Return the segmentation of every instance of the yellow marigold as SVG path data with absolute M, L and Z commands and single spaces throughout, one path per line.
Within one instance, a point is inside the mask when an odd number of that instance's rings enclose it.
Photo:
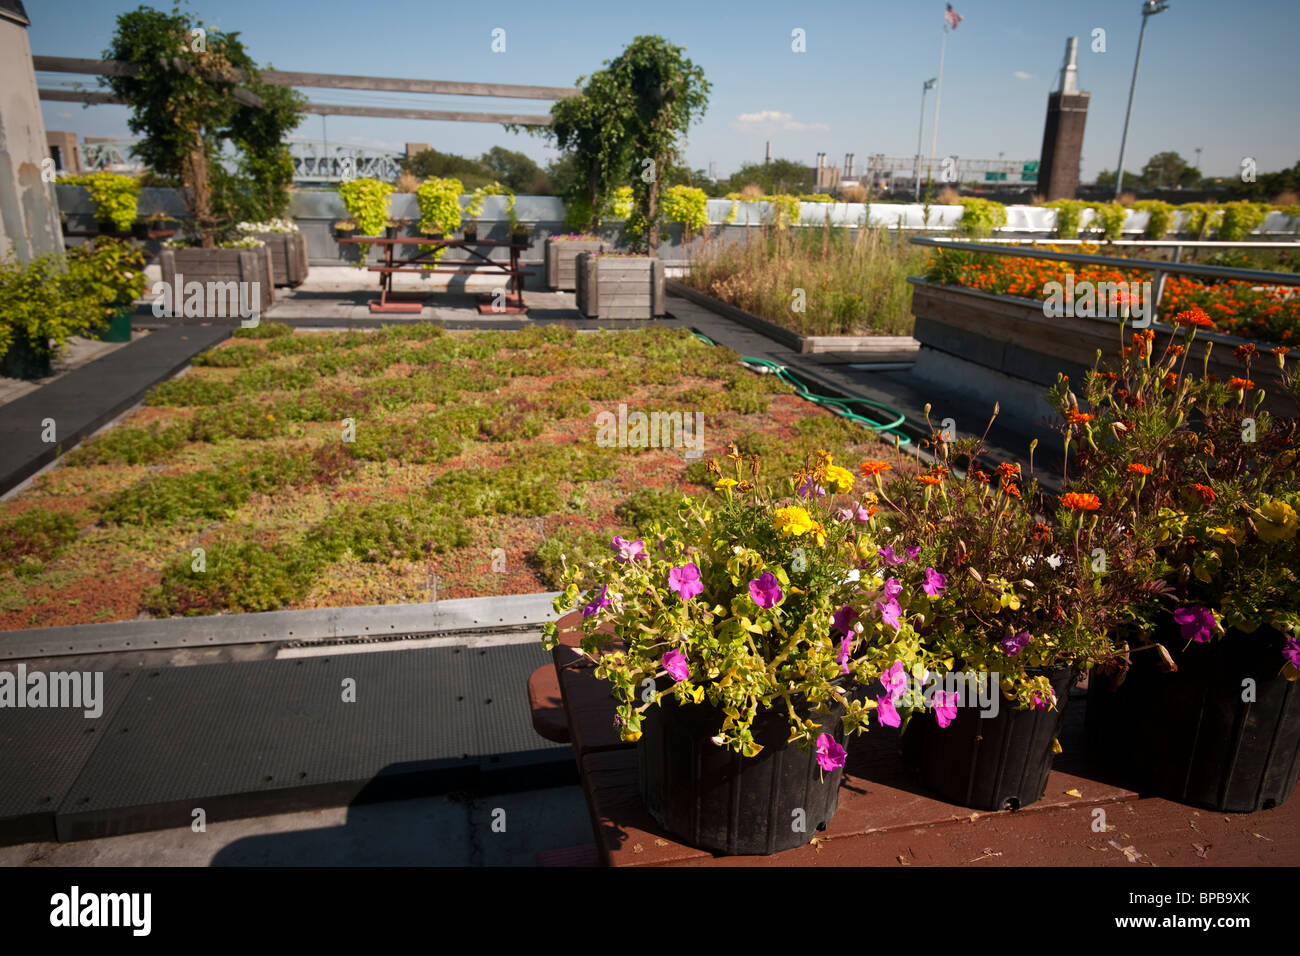
M 779 531 L 788 536 L 799 536 L 814 529 L 815 524 L 807 512 L 802 508 L 795 506 L 777 509 L 774 516 L 774 524 Z
M 825 480 L 831 490 L 838 493 L 846 493 L 852 490 L 854 483 L 854 477 L 851 472 L 841 466 L 828 465 L 825 472 Z
M 1266 542 L 1277 542 L 1293 538 L 1300 527 L 1300 521 L 1295 510 L 1287 503 L 1277 500 L 1270 500 L 1260 508 L 1260 514 L 1264 520 L 1256 521 L 1256 527 L 1260 538 Z
M 737 480 L 729 478 L 721 478 L 715 486 L 715 490 L 724 490 L 735 486 L 738 484 Z
M 1244 533 L 1242 529 L 1232 525 L 1226 525 L 1224 526 L 1207 528 L 1207 532 L 1212 539 L 1222 541 L 1230 541 L 1235 544 L 1239 545 L 1243 543 L 1244 539 Z

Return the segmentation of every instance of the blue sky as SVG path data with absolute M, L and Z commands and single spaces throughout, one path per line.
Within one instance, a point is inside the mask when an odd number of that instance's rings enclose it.
M 566 0 L 445 4 L 424 0 L 191 0 L 188 7 L 222 30 L 238 30 L 256 61 L 286 70 L 564 86 L 613 57 L 638 33 L 658 33 L 685 47 L 713 85 L 708 113 L 690 133 L 686 157 L 692 166 L 728 174 L 745 161 L 761 161 L 767 138 L 775 155 L 812 163 L 820 151 L 836 166 L 852 151 L 860 169 L 870 153 L 910 157 L 916 150 L 921 83 L 937 73 L 945 4 L 928 0 L 787 2 Z M 1300 58 L 1295 55 L 1300 6 L 1295 0 L 1173 0 L 1169 10 L 1149 20 L 1125 166 L 1135 170 L 1153 153 L 1172 148 L 1192 162 L 1197 146 L 1207 175 L 1235 175 L 1243 156 L 1255 156 L 1261 172 L 1290 166 L 1300 158 L 1300 129 L 1293 104 L 1300 81 Z M 1092 94 L 1082 161 L 1085 180 L 1116 163 L 1141 14 L 1141 0 L 961 0 L 953 5 L 965 20 L 948 36 L 937 152 L 971 158 L 1037 159 L 1047 94 L 1054 88 L 1067 36 L 1079 36 L 1079 86 Z M 400 149 L 406 141 L 432 143 L 437 149 L 474 156 L 499 143 L 545 160 L 551 154 L 537 137 L 509 134 L 497 125 L 329 117 L 329 140 Z M 107 48 L 117 14 L 140 5 L 134 0 L 26 0 L 33 53 L 94 58 Z M 304 92 L 317 101 L 533 113 L 545 110 L 544 101 L 420 96 L 312 89 Z M 109 136 L 127 136 L 124 107 L 45 103 L 46 128 Z M 322 118 L 307 117 L 294 135 L 320 139 Z M 506 52 L 489 52 L 494 27 L 506 29 Z M 806 31 L 806 53 L 791 52 L 793 29 Z M 924 150 L 929 151 L 934 95 L 927 102 Z M 1091 52 L 1093 30 L 1105 29 L 1105 52 Z M 67 84 L 71 76 L 40 74 L 41 85 Z

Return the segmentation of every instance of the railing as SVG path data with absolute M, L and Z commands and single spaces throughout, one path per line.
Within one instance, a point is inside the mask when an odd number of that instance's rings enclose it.
M 1300 273 L 1292 273 L 1184 263 L 1179 262 L 1119 257 L 989 244 L 970 240 L 950 238 L 910 237 L 909 243 L 937 248 L 956 249 L 1001 257 L 1036 258 L 1109 268 L 1146 270 L 1152 272 L 1154 291 L 1151 320 L 1156 321 L 1166 275 L 1206 276 L 1228 281 L 1243 281 L 1258 285 L 1300 286 Z M 1216 242 L 1172 241 L 1175 246 L 1296 247 L 1296 243 L 1247 242 L 1234 243 Z M 1150 245 L 1157 240 L 1145 242 L 1132 240 L 1116 242 L 1110 245 Z M 1045 240 L 1055 245 L 1069 240 Z

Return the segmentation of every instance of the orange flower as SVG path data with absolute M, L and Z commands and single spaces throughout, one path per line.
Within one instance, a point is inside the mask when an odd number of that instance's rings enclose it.
M 1252 342 L 1236 347 L 1234 353 L 1238 360 L 1244 362 L 1250 358 L 1256 351 L 1256 347 Z
M 1067 492 L 1059 499 L 1062 505 L 1073 510 L 1097 510 L 1100 506 L 1100 501 L 1097 496 L 1085 493 Z
M 1052 532 L 1050 526 L 1041 522 L 1037 522 L 1034 526 L 1034 539 L 1046 543 L 1050 543 L 1052 539 Z
M 1192 487 L 1200 496 L 1205 503 L 1212 503 L 1216 500 L 1217 496 L 1213 489 L 1208 486 L 1197 483 L 1193 483 Z
M 1270 349 L 1270 354 L 1277 356 L 1284 356 L 1289 353 L 1290 349 L 1285 346 L 1278 346 Z
M 1091 414 L 1081 413 L 1076 410 L 1072 410 L 1068 413 L 1067 420 L 1070 425 L 1083 425 L 1092 421 L 1095 416 Z
M 1242 389 L 1249 390 L 1255 387 L 1253 381 L 1238 377 L 1233 377 L 1228 381 L 1228 386 L 1233 389 Z
M 860 474 L 864 477 L 871 477 L 892 469 L 891 465 L 882 461 L 864 461 L 859 468 Z
M 1132 473 L 1145 476 L 1152 474 L 1152 469 L 1145 465 L 1138 463 L 1131 463 L 1127 466 L 1127 470 Z
M 1172 320 L 1175 325 L 1182 325 L 1211 328 L 1215 327 L 1213 320 L 1202 310 L 1196 306 L 1191 309 L 1177 313 Z
M 1010 496 L 1019 499 L 1022 497 L 1021 492 L 1017 485 L 1009 481 L 1004 481 L 1001 485 L 1002 490 Z
M 1017 478 L 1021 476 L 1021 469 L 1019 463 L 1015 462 L 1002 462 L 997 467 L 997 471 L 1000 477 L 1004 482 L 1013 478 Z
M 923 484 L 932 485 L 932 486 L 941 484 L 942 478 L 937 476 L 925 474 L 917 476 L 917 480 Z
M 1181 357 L 1186 351 L 1185 347 L 1180 345 L 1173 345 L 1169 347 L 1169 353 L 1175 357 Z

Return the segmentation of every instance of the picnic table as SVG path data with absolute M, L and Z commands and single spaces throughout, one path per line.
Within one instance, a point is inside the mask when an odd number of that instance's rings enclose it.
M 380 273 L 380 297 L 369 304 L 371 313 L 419 313 L 429 293 L 417 291 L 393 291 L 391 278 L 398 273 L 425 273 L 434 272 L 473 274 L 483 271 L 506 276 L 504 304 L 491 294 L 479 295 L 479 313 L 523 314 L 527 312 L 522 295 L 525 271 L 519 265 L 519 253 L 528 247 L 528 242 L 518 243 L 506 240 L 435 238 L 413 236 L 387 237 L 351 236 L 336 239 L 342 245 L 372 245 L 380 247 L 383 255 L 380 264 L 366 266 L 368 271 Z M 446 249 L 464 249 L 472 258 L 452 263 L 439 262 L 437 252 Z M 509 248 L 509 264 L 492 260 L 489 255 L 494 248 Z M 399 247 L 413 247 L 412 252 L 399 254 Z
M 1300 795 L 1278 808 L 1247 814 L 1222 814 L 1139 794 L 1120 786 L 1089 766 L 1082 753 L 1085 699 L 1079 694 L 1071 701 L 1060 736 L 1064 752 L 1056 758 L 1043 798 L 1022 810 L 986 813 L 949 803 L 933 794 L 901 764 L 897 731 L 874 726 L 869 734 L 851 739 L 836 814 L 825 831 L 809 834 L 808 844 L 769 856 L 727 856 L 693 848 L 660 828 L 643 806 L 639 792 L 636 746 L 622 741 L 614 724 L 615 702 L 580 651 L 581 617 L 573 612 L 559 620 L 559 640 L 551 662 L 536 670 L 527 684 L 534 728 L 545 738 L 572 744 L 591 819 L 593 843 L 538 855 L 542 865 L 675 866 L 1007 866 L 1292 866 L 1300 861 Z M 1097 810 L 1105 811 L 1106 831 L 1096 829 Z

